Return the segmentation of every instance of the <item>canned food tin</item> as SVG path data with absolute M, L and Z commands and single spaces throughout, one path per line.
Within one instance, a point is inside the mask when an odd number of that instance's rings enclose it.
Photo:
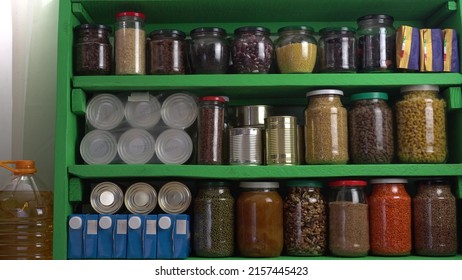
M 294 165 L 299 164 L 297 146 L 297 121 L 295 116 L 273 116 L 265 119 L 266 139 L 266 165 Z
M 158 203 L 161 209 L 165 212 L 169 214 L 180 214 L 186 211 L 190 207 L 192 197 L 189 188 L 181 182 L 174 181 L 166 183 L 162 186 L 159 192 L 158 197 Z
M 230 164 L 235 165 L 262 165 L 262 146 L 261 129 L 256 127 L 244 127 L 240 128 L 230 128 Z
M 124 195 L 122 189 L 117 185 L 111 182 L 102 182 L 94 187 L 90 195 L 90 203 L 92 207 L 97 213 L 102 214 L 112 214 L 116 213 L 120 209 L 123 204 L 123 199 Z
M 264 119 L 272 115 L 272 107 L 265 105 L 250 105 L 246 106 L 241 106 L 237 107 L 235 113 L 236 127 L 240 127 L 247 126 L 264 128 Z
M 134 214 L 148 214 L 152 212 L 155 208 L 157 204 L 157 193 L 154 187 L 149 184 L 141 182 L 132 184 L 126 191 L 124 198 L 124 203 L 127 210 Z

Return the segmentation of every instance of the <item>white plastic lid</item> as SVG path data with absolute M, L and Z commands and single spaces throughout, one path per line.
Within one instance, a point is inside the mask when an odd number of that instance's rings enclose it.
M 343 94 L 344 94 L 342 90 L 332 89 L 319 89 L 321 90 L 316 90 L 308 92 L 306 95 L 306 97 L 308 97 L 316 95 L 339 95 L 343 96 Z
M 137 216 L 133 216 L 129 218 L 128 223 L 129 228 L 133 229 L 137 229 L 141 227 L 141 218 Z
M 195 100 L 191 95 L 184 93 L 175 93 L 167 98 L 162 105 L 161 112 L 161 116 L 164 123 L 168 126 L 172 128 L 184 129 L 192 125 L 195 121 L 197 117 L 198 111 L 197 104 Z
M 139 128 L 149 129 L 155 126 L 159 122 L 161 115 L 161 105 L 157 98 L 149 94 L 141 96 L 132 94 L 129 98 L 125 106 L 125 116 L 128 122 L 132 127 Z
M 85 135 L 82 140 L 80 146 L 80 153 L 84 161 L 88 164 L 109 164 L 114 160 L 117 155 L 117 141 L 114 135 L 108 131 L 100 130 L 93 130 Z
M 125 163 L 132 164 L 142 164 L 146 163 L 150 161 L 154 155 L 155 151 L 155 140 L 153 136 L 147 131 L 143 129 L 136 128 L 132 128 L 123 133 L 119 139 L 117 146 L 117 149 L 120 157 Z
M 107 229 L 111 227 L 112 225 L 112 219 L 110 217 L 106 216 L 102 216 L 101 218 L 100 216 L 99 223 L 99 227 L 103 229 Z
M 112 94 L 100 94 L 93 97 L 87 105 L 86 112 L 86 117 L 91 126 L 97 129 L 106 130 L 110 130 L 115 128 L 120 125 L 124 118 L 124 107 L 122 101 L 116 96 Z
M 73 229 L 80 229 L 82 227 L 83 223 L 82 218 L 80 217 L 75 216 L 70 218 L 68 223 L 70 228 Z
M 274 189 L 279 188 L 279 183 L 277 182 L 241 182 L 240 185 L 241 188 L 248 188 L 263 189 L 267 188 Z
M 434 91 L 438 92 L 439 90 L 439 86 L 437 85 L 410 85 L 412 86 L 407 86 L 401 87 L 400 92 L 403 93 L 417 91 Z
M 382 178 L 380 179 L 372 179 L 370 182 L 370 184 L 407 184 L 408 182 L 408 180 L 407 179 L 399 178 Z
M 158 136 L 155 147 L 155 152 L 157 156 L 162 163 L 169 164 L 182 164 L 186 162 L 190 157 L 193 151 L 193 144 L 191 138 L 185 131 L 179 129 L 175 129 L 171 128 L 164 131 Z
M 171 226 L 172 222 L 170 218 L 166 216 L 162 216 L 159 220 L 158 222 L 158 226 L 162 229 L 169 229 Z

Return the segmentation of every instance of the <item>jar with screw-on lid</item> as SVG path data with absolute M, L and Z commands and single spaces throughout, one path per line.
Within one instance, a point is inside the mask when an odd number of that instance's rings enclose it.
M 392 16 L 380 14 L 363 16 L 357 19 L 358 29 L 357 28 L 358 45 L 357 50 L 358 58 L 358 70 L 362 72 L 391 72 L 395 70 L 396 66 L 395 51 L 396 31 L 393 25 L 394 19 Z
M 145 57 L 146 53 L 146 36 L 144 28 L 145 22 L 145 16 L 143 13 L 135 12 L 123 12 L 116 14 L 115 35 L 115 75 L 145 74 L 145 67 L 146 61 Z
M 303 26 L 289 26 L 278 29 L 278 35 L 279 37 L 275 43 L 276 58 L 278 67 L 281 73 L 311 73 L 313 70 L 316 63 L 317 51 L 317 42 L 314 36 L 314 31 L 312 27 L 301 25 Z
M 350 158 L 353 163 L 373 164 L 384 163 L 391 163 L 394 157 L 393 117 L 392 112 L 387 103 L 388 98 L 388 94 L 383 92 L 366 92 L 352 95 L 350 99 L 353 103 L 351 108 L 348 113 L 349 131 Z
M 159 29 L 151 32 L 149 36 L 150 38 L 148 47 L 148 51 L 150 59 L 149 64 L 149 73 L 154 75 L 159 74 L 185 74 L 185 33 L 179 30 L 173 29 Z
M 229 183 L 222 181 L 207 181 L 205 182 L 200 182 L 197 190 L 197 194 L 194 200 L 194 221 L 193 242 L 196 255 L 200 257 L 228 257 L 234 255 L 234 199 L 231 193 Z
M 456 206 L 456 200 L 451 191 L 451 187 L 448 180 L 441 178 L 435 178 L 431 179 L 422 179 L 415 182 L 417 188 L 417 192 L 412 201 L 413 205 L 414 244 L 416 255 L 433 256 L 449 256 L 457 254 L 457 229 Z
M 107 75 L 111 73 L 112 59 L 112 47 L 109 40 L 109 36 L 112 30 L 111 28 L 105 25 L 95 24 L 82 24 L 74 28 L 76 42 L 74 45 L 74 71 L 75 75 Z
M 307 164 L 345 164 L 348 160 L 348 134 L 347 111 L 343 106 L 341 99 L 343 95 L 343 91 L 335 89 L 323 89 L 307 92 L 308 104 L 304 112 L 305 118 L 305 160 Z
M 229 44 L 226 38 L 227 34 L 224 29 L 215 27 L 202 27 L 194 29 L 190 32 L 191 40 L 189 51 L 189 59 L 192 73 L 197 74 L 224 74 L 228 72 L 229 58 Z
M 329 28 L 324 28 L 319 31 L 320 36 L 318 45 L 319 47 L 319 72 L 356 72 L 356 29 L 349 27 L 327 27 Z
M 329 199 L 329 249 L 332 254 L 338 256 L 350 257 L 367 256 L 369 249 L 369 228 L 368 207 L 366 195 L 364 189 L 367 185 L 367 181 L 357 180 L 337 180 L 329 183 L 330 190 Z
M 327 209 L 326 201 L 321 191 L 322 184 L 318 181 L 300 180 L 292 180 L 287 182 L 286 186 L 287 192 L 284 201 L 284 243 L 287 255 L 300 256 L 315 256 L 324 255 L 327 247 Z
M 396 103 L 397 137 L 397 149 L 398 159 L 404 163 L 444 163 L 447 158 L 446 111 L 446 102 L 438 96 L 439 87 L 434 85 L 416 85 L 402 87 L 401 92 L 404 98 Z

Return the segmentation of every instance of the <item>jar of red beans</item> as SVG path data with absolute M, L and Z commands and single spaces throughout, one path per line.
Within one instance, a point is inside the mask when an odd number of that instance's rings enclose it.
M 272 64 L 273 56 L 273 43 L 269 36 L 270 34 L 270 30 L 264 27 L 254 26 L 247 26 L 245 27 L 240 27 L 234 31 L 235 38 L 232 45 L 232 55 L 233 67 L 236 72 L 241 74 L 248 73 L 269 73 Z
M 109 36 L 111 32 L 111 28 L 105 25 L 91 24 L 81 24 L 74 29 L 76 40 L 74 47 L 75 58 L 74 65 L 74 71 L 76 75 L 107 75 L 111 73 L 112 53 L 112 47 L 109 41 Z
M 150 33 L 150 39 L 148 42 L 148 57 L 150 58 L 149 65 L 149 74 L 161 74 L 165 75 L 178 74 L 185 74 L 185 33 L 179 30 L 173 29 L 159 29 Z

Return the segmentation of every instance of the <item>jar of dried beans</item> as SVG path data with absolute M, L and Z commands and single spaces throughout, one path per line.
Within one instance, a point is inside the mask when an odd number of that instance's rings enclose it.
M 284 242 L 287 254 L 297 256 L 315 256 L 324 255 L 327 247 L 327 216 L 326 202 L 321 191 L 322 184 L 317 181 L 299 180 L 287 181 L 287 193 L 284 202 Z
M 307 93 L 308 105 L 305 111 L 305 160 L 307 164 L 345 164 L 348 160 L 348 138 L 347 111 L 343 106 L 341 101 L 342 91 L 334 89 L 324 89 L 312 91 Z
M 322 72 L 356 72 L 356 37 L 355 39 L 356 29 L 349 27 L 330 27 L 328 28 L 324 28 L 319 31 L 320 35 L 319 44 L 319 70 Z
M 332 254 L 338 256 L 350 257 L 367 256 L 369 249 L 369 230 L 368 207 L 366 195 L 363 189 L 367 186 L 367 181 L 357 180 L 339 180 L 328 183 L 330 188 L 329 209 L 329 248 Z
M 185 33 L 179 30 L 171 29 L 159 29 L 150 33 L 150 39 L 148 42 L 148 51 L 150 60 L 149 63 L 149 74 L 185 74 Z
M 353 103 L 348 115 L 349 129 L 350 159 L 354 163 L 372 164 L 379 163 L 389 163 L 393 160 L 394 154 L 393 119 L 392 112 L 387 103 L 388 97 L 388 93 L 378 92 L 366 92 L 352 95 L 350 99 Z
M 439 178 L 433 179 L 416 180 L 417 192 L 413 200 L 413 213 L 415 253 L 419 255 L 432 256 L 448 256 L 455 255 L 457 251 L 457 230 L 456 207 L 456 201 L 454 196 L 451 192 L 450 184 L 447 180 Z
M 76 42 L 74 46 L 75 59 L 74 64 L 74 71 L 75 75 L 107 75 L 111 73 L 112 55 L 112 47 L 109 41 L 109 35 L 111 32 L 111 28 L 105 25 L 91 24 L 81 24 L 74 29 L 76 38 Z
M 402 86 L 401 91 L 404 95 L 402 100 L 396 103 L 397 136 L 398 140 L 398 157 L 401 162 L 406 163 L 444 163 L 447 158 L 446 116 L 446 102 L 438 96 L 439 88 L 433 85 Z
M 196 255 L 200 257 L 225 257 L 232 256 L 234 252 L 234 199 L 230 192 L 229 183 L 222 181 L 209 181 L 205 182 L 200 182 L 197 190 L 197 194 L 194 201 L 194 227 L 193 242 Z
M 189 51 L 189 57 L 190 65 L 194 74 L 222 74 L 227 73 L 229 62 L 229 44 L 226 38 L 227 34 L 225 30 L 221 28 L 212 27 L 210 28 L 205 27 L 201 28 L 196 28 L 190 32 L 191 40 Z
M 283 247 L 283 201 L 277 190 L 280 184 L 276 182 L 241 182 L 240 186 L 241 192 L 237 200 L 236 209 L 237 244 L 241 256 L 246 257 L 276 257 L 281 254 Z
M 412 247 L 411 224 L 411 199 L 405 188 L 407 181 L 406 179 L 390 178 L 385 179 L 377 179 L 371 180 L 372 192 L 369 198 L 370 218 L 370 239 L 371 253 L 377 255 L 391 256 L 410 255 Z
M 271 67 L 273 58 L 273 44 L 269 36 L 270 34 L 270 30 L 266 28 L 257 26 L 248 26 L 239 28 L 234 31 L 235 37 L 232 46 L 232 58 L 234 70 L 238 73 L 244 74 L 245 73 L 268 73 Z
M 145 74 L 145 65 L 146 61 L 145 57 L 146 37 L 144 28 L 145 22 L 145 15 L 137 12 L 124 12 L 116 14 L 115 37 L 115 75 L 138 74 Z
M 278 67 L 281 73 L 310 73 L 312 72 L 316 62 L 317 52 L 317 43 L 314 37 L 314 29 L 308 26 L 288 26 L 279 29 L 278 32 L 279 37 L 275 44 L 276 58 Z

